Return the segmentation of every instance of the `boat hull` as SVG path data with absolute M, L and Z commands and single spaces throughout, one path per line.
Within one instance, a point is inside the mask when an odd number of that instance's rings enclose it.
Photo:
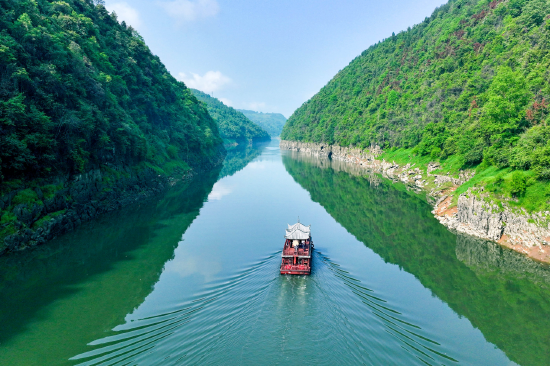
M 302 225 L 298 222 L 297 224 L 288 226 L 285 237 L 285 242 L 282 253 L 282 259 L 280 269 L 280 273 L 283 275 L 308 275 L 311 273 L 312 261 L 312 254 L 314 246 L 310 232 L 310 227 Z

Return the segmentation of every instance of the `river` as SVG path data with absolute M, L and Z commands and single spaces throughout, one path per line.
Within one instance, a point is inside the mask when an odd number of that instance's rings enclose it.
M 0 258 L 0 365 L 478 365 L 548 365 L 550 361 L 550 269 L 491 243 L 453 234 L 434 220 L 424 196 L 359 168 L 334 161 L 317 159 L 278 150 L 278 139 L 267 144 L 230 153 L 222 169 L 177 185 L 161 196 L 103 216 L 43 246 Z M 299 218 L 302 223 L 311 226 L 315 246 L 312 276 L 281 276 L 278 271 L 285 227 Z

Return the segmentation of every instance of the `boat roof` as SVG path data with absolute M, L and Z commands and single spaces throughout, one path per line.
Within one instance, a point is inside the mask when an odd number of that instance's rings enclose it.
M 311 232 L 310 226 L 306 226 L 298 222 L 299 223 L 297 223 L 293 225 L 288 225 L 288 229 L 286 229 L 285 239 L 296 240 L 304 240 L 309 239 Z

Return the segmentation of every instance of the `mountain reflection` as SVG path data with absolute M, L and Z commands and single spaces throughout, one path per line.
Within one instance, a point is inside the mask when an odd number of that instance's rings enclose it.
M 325 159 L 320 159 L 297 153 L 283 154 L 283 162 L 288 173 L 337 221 L 359 240 L 373 250 L 387 262 L 396 264 L 419 279 L 421 283 L 449 305 L 459 315 L 467 317 L 473 325 L 481 330 L 487 340 L 502 349 L 510 359 L 522 365 L 546 365 L 550 357 L 550 320 L 547 315 L 550 311 L 550 272 L 547 266 L 535 262 L 493 243 L 465 236 L 454 235 L 433 218 L 430 207 L 418 194 L 408 191 L 405 186 L 393 183 L 356 165 Z

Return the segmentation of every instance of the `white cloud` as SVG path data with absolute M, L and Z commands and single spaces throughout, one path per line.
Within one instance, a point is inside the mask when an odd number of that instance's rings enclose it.
M 208 196 L 208 200 L 220 200 L 225 196 L 231 193 L 232 191 L 231 189 L 219 183 L 215 183 L 211 192 Z
M 256 111 L 263 111 L 266 107 L 267 106 L 266 103 L 262 102 L 252 102 L 250 103 L 245 103 L 245 109 Z
M 107 4 L 106 7 L 110 12 L 114 11 L 117 15 L 119 22 L 125 21 L 129 25 L 137 29 L 137 28 L 141 27 L 142 23 L 139 13 L 136 9 L 132 8 L 128 3 L 124 2 L 118 2 L 120 3 Z
M 171 1 L 165 1 L 160 3 L 160 6 L 163 7 L 169 16 L 175 19 L 180 23 L 193 21 L 199 19 L 216 16 L 219 12 L 220 8 L 216 0 L 175 0 Z
M 184 250 L 188 253 L 178 253 L 179 255 L 172 261 L 167 264 L 165 271 L 179 274 L 182 278 L 197 274 L 204 276 L 206 282 L 212 281 L 217 273 L 221 271 L 222 268 L 219 262 L 215 261 L 211 256 L 197 255 L 188 250 Z
M 219 100 L 227 106 L 233 107 L 233 103 L 229 99 L 223 98 L 216 98 Z
M 209 71 L 203 76 L 193 73 L 190 76 L 184 73 L 179 73 L 177 79 L 184 82 L 188 87 L 200 90 L 206 93 L 211 93 L 217 91 L 227 84 L 231 82 L 231 79 L 222 74 L 220 71 Z

